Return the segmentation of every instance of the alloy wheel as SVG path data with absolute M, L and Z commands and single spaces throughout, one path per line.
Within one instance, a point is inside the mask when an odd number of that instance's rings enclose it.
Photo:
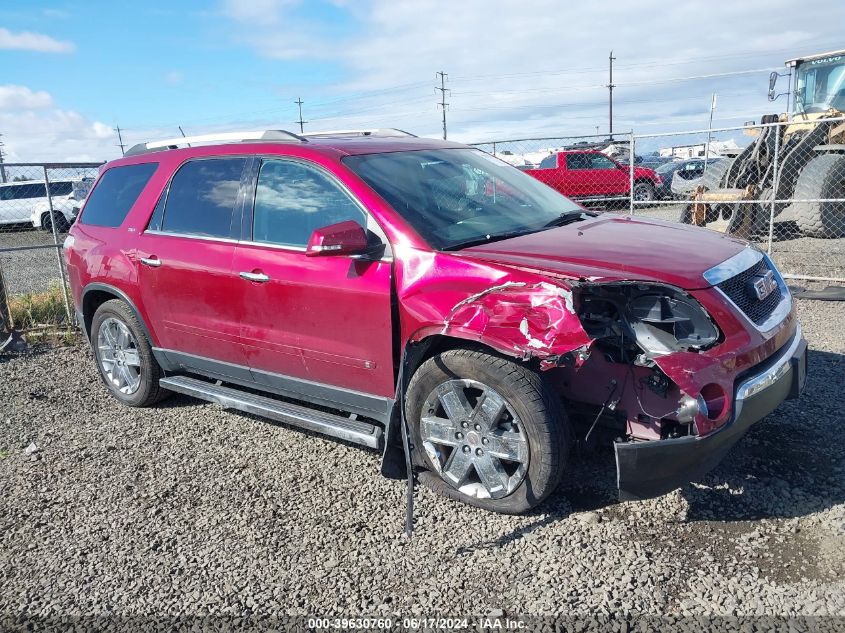
M 141 359 L 136 339 L 126 325 L 121 321 L 112 317 L 104 319 L 100 325 L 97 336 L 98 358 L 103 373 L 107 380 L 116 390 L 125 395 L 131 395 L 137 391 L 141 382 Z
M 529 459 L 529 444 L 520 420 L 508 402 L 493 388 L 474 380 L 458 379 L 444 382 L 431 391 L 423 406 L 419 429 L 423 446 L 434 468 L 445 481 L 462 493 L 472 497 L 497 499 L 507 496 L 517 488 L 526 475 Z

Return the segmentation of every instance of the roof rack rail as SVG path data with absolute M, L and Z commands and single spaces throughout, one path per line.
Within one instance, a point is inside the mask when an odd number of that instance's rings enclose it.
M 124 156 L 131 156 L 164 149 L 175 149 L 182 145 L 189 145 L 199 143 L 211 143 L 257 141 L 308 142 L 304 137 L 284 130 L 265 130 L 261 131 L 254 131 L 213 133 L 202 135 L 179 137 L 137 144 L 133 146 L 126 152 Z
M 398 137 L 412 137 L 416 138 L 416 135 L 397 128 L 375 128 L 371 129 L 354 129 L 311 132 L 302 134 L 303 137 L 318 137 L 359 136 Z

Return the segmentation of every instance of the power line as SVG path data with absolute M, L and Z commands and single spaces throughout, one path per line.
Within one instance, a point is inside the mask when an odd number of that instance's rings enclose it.
M 447 74 L 442 71 L 438 71 L 436 74 L 440 76 L 441 83 L 440 87 L 435 87 L 435 91 L 441 91 L 441 100 L 439 104 L 442 110 L 442 116 L 443 138 L 445 141 L 447 137 L 446 108 L 448 104 L 445 100 L 445 95 L 448 89 L 445 88 L 445 81 Z
M 125 157 L 125 145 L 122 139 L 122 134 L 119 125 L 118 125 L 114 128 L 113 128 L 116 132 L 118 136 L 119 141 L 118 145 L 120 148 L 122 153 Z
M 301 97 L 297 97 L 299 98 L 294 102 L 298 105 L 299 111 L 299 118 L 298 122 L 300 127 L 300 132 L 304 134 L 304 124 L 305 122 L 302 117 L 302 106 L 304 102 L 301 99 Z

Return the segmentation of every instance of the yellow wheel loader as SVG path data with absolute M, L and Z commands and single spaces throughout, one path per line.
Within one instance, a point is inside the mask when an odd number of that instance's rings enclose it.
M 790 214 L 803 235 L 821 238 L 845 238 L 845 120 L 835 120 L 845 118 L 845 49 L 786 61 L 795 82 L 790 88 L 794 103 L 792 115 L 767 115 L 762 118 L 756 139 L 735 158 L 726 158 L 708 165 L 701 182 L 681 215 L 680 221 L 701 226 L 727 221 L 727 231 L 743 238 L 767 232 L 774 198 L 774 214 L 778 215 L 791 205 Z M 779 74 L 773 71 L 769 84 L 769 101 L 777 99 L 775 88 Z M 783 125 L 765 125 L 779 122 Z

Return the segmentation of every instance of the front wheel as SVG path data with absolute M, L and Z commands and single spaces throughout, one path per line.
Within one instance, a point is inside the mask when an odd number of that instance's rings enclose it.
M 522 513 L 539 504 L 557 487 L 565 469 L 569 451 L 569 427 L 558 398 L 552 393 L 539 374 L 518 363 L 480 351 L 459 349 L 445 352 L 424 362 L 413 376 L 408 389 L 406 412 L 412 428 L 416 463 L 427 470 L 425 479 L 439 492 L 460 501 L 492 511 L 511 514 Z
M 648 182 L 639 182 L 634 184 L 633 193 L 634 202 L 650 202 L 655 200 L 656 194 L 654 186 Z

